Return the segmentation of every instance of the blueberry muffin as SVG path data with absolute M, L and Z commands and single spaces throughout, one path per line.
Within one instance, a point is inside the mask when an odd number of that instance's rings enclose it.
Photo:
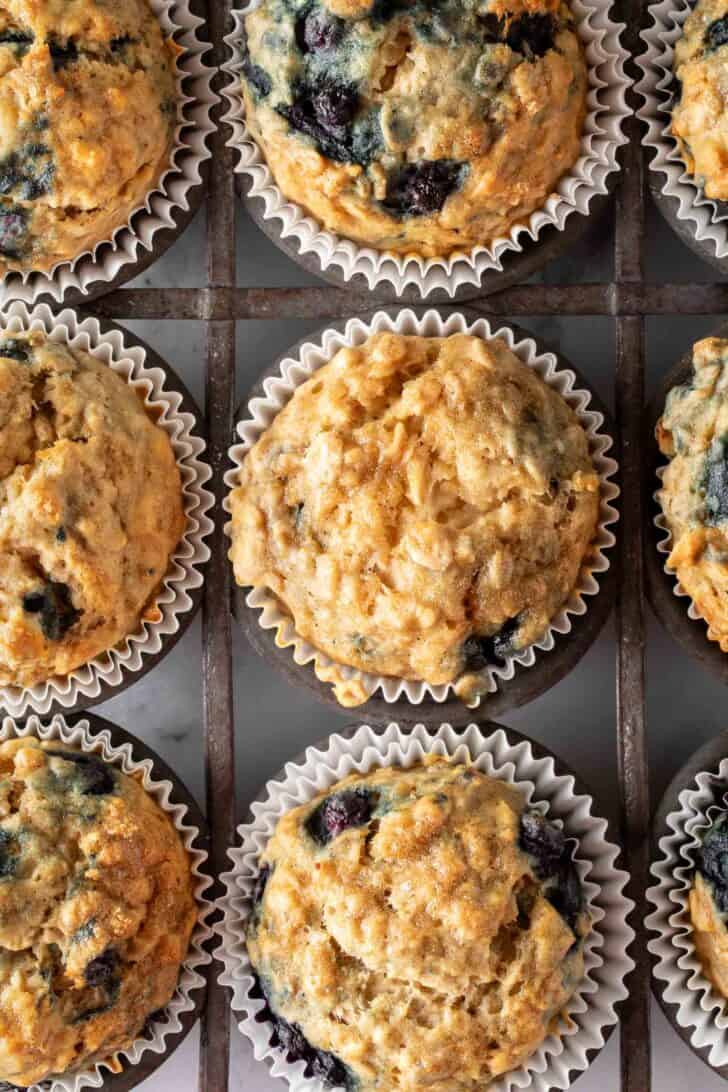
M 110 237 L 145 200 L 169 165 L 176 123 L 175 44 L 166 41 L 147 0 L 46 0 L 0 0 L 0 275 L 15 270 L 50 270 L 56 263 L 71 260 Z
M 696 860 L 697 867 L 693 884 L 689 897 L 690 916 L 693 927 L 693 941 L 705 974 L 722 996 L 728 998 L 728 931 L 726 927 L 728 916 L 728 814 L 721 814 L 704 835 Z
M 728 200 L 728 113 L 725 96 L 726 70 L 728 63 L 728 3 L 724 0 L 699 0 L 685 22 L 682 35 L 676 43 L 673 67 L 675 96 L 672 112 L 671 130 L 676 140 L 687 170 L 710 198 Z
M 709 639 L 719 643 L 722 651 L 728 651 L 728 429 L 728 339 L 706 338 L 693 346 L 693 374 L 690 381 L 671 390 L 656 430 L 660 450 L 669 460 L 658 496 L 671 537 L 671 550 L 667 562 L 707 623 Z
M 247 931 L 247 947 L 256 976 L 255 995 L 266 999 L 265 1014 L 275 1028 L 272 1042 L 286 1050 L 289 1061 L 305 1060 L 308 1074 L 357 1092 L 475 1092 L 508 1071 L 523 1064 L 549 1034 L 560 1028 L 565 1007 L 584 975 L 583 939 L 590 928 L 571 848 L 562 831 L 526 807 L 520 792 L 467 766 L 431 756 L 420 766 L 352 776 L 281 818 L 263 854 Z
M 599 513 L 600 483 L 590 457 L 587 437 L 571 407 L 501 341 L 460 334 L 440 339 L 378 332 L 358 348 L 344 348 L 300 388 L 246 456 L 231 501 L 234 570 L 238 584 L 269 587 L 292 618 L 297 633 L 338 664 L 372 673 L 440 685 L 456 682 L 459 694 L 470 701 L 485 687 L 483 671 L 543 637 L 553 616 L 562 608 L 591 557 Z M 366 688 L 349 673 L 321 668 L 320 677 L 330 677 L 342 705 L 366 701 Z
M 0 335 L 0 686 L 30 687 L 56 676 L 65 676 L 139 630 L 142 622 L 161 618 L 155 599 L 185 526 L 180 475 L 168 435 L 152 418 L 139 394 L 110 368 L 87 353 L 36 333 Z
M 284 196 L 304 208 L 325 228 L 374 249 L 434 257 L 488 245 L 543 206 L 579 157 L 588 85 L 587 64 L 568 5 L 560 0 L 331 0 L 265 0 L 246 16 L 243 85 L 247 124 Z
M 0 742 L 0 1080 L 24 1088 L 55 1074 L 86 1069 L 128 1047 L 141 1032 L 148 1018 L 166 1005 L 174 994 L 196 917 L 189 858 L 172 823 L 137 782 L 89 753 L 77 751 L 58 743 L 28 738 Z

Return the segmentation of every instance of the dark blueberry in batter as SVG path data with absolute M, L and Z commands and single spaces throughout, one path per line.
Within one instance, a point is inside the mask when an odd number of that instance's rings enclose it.
M 18 57 L 22 57 L 28 51 L 34 40 L 34 36 L 31 32 L 8 28 L 0 32 L 0 45 L 5 45 L 13 48 Z
M 495 43 L 500 41 L 503 28 L 503 23 L 499 16 L 492 13 L 486 13 L 479 16 L 479 22 L 481 25 L 486 43 Z
M 19 207 L 0 211 L 0 254 L 6 257 L 15 258 L 19 257 L 22 251 L 25 240 L 27 224 L 27 217 L 25 211 Z
M 389 182 L 384 207 L 398 215 L 411 216 L 427 215 L 441 210 L 450 194 L 461 184 L 466 165 L 456 161 L 446 160 L 428 161 L 424 160 L 414 164 L 407 165 Z
M 295 31 L 297 43 L 302 52 L 321 52 L 333 49 L 340 43 L 344 36 L 346 29 L 346 22 L 322 8 L 313 7 L 304 12 L 297 21 Z
M 16 851 L 16 842 L 12 835 L 0 828 L 0 879 L 11 877 L 15 874 L 18 860 L 18 855 Z
M 123 35 L 110 40 L 110 50 L 114 55 L 122 51 L 128 46 L 134 42 L 134 39 L 129 35 Z
M 80 944 L 89 940 L 94 936 L 95 932 L 96 919 L 92 917 L 76 930 L 71 939 L 71 942 L 75 944 Z
M 523 14 L 510 22 L 505 38 L 506 42 L 511 49 L 522 54 L 527 57 L 539 57 L 544 55 L 549 49 L 553 48 L 556 29 L 555 21 L 551 15 L 542 13 Z
M 719 910 L 723 913 L 728 912 L 728 814 L 723 814 L 714 823 L 705 835 L 697 857 L 697 868 L 711 885 L 715 902 Z
M 706 523 L 716 525 L 728 519 L 728 451 L 725 444 L 728 438 L 724 437 L 716 446 L 716 454 L 711 453 L 711 457 L 706 463 L 702 485 L 705 495 Z
M 0 357 L 15 360 L 19 362 L 27 362 L 29 359 L 29 346 L 27 342 L 21 339 L 9 338 L 0 343 Z
M 266 71 L 261 67 L 253 63 L 246 50 L 243 60 L 243 72 L 248 82 L 259 96 L 264 97 L 270 94 L 272 87 L 272 82 L 270 77 Z
M 26 612 L 40 615 L 40 623 L 44 636 L 50 641 L 60 641 L 76 622 L 82 613 L 73 607 L 68 586 L 62 583 L 48 580 L 43 590 L 26 594 L 23 599 L 23 607 Z
M 704 34 L 704 44 L 706 51 L 713 51 L 722 46 L 728 43 L 728 16 L 724 16 L 710 23 Z
M 80 784 L 80 790 L 84 795 L 95 796 L 107 795 L 113 793 L 116 787 L 116 782 L 114 773 L 104 762 L 95 755 L 57 750 L 47 750 L 46 754 L 57 757 L 74 764 L 77 768 L 77 774 Z
M 353 119 L 359 104 L 359 93 L 353 85 L 328 80 L 315 86 L 303 84 L 299 86 L 296 99 L 292 105 L 280 107 L 279 111 L 289 122 L 292 127 L 310 137 L 317 145 L 322 154 L 335 161 L 348 162 L 352 159 L 350 124 Z
M 77 44 L 70 39 L 65 42 L 61 42 L 53 37 L 48 40 L 48 46 L 52 61 L 53 71 L 58 71 L 64 68 L 68 65 L 77 61 L 79 56 Z
M 517 615 L 506 621 L 498 632 L 489 636 L 473 634 L 466 639 L 462 646 L 465 671 L 475 672 L 483 670 L 487 666 L 501 666 L 504 662 L 506 656 L 514 651 L 512 640 L 518 629 L 520 616 Z
M 118 956 L 113 948 L 108 948 L 104 953 L 89 962 L 86 967 L 84 973 L 85 980 L 88 985 L 95 988 L 108 986 L 113 982 L 117 980 Z
M 305 824 L 307 830 L 312 839 L 319 845 L 324 846 L 346 829 L 365 825 L 369 822 L 377 802 L 376 795 L 364 788 L 343 790 L 328 797 L 310 814 Z
M 583 897 L 578 873 L 573 862 L 569 842 L 563 832 L 537 812 L 526 812 L 521 816 L 520 847 L 532 860 L 534 872 L 541 881 L 550 881 L 544 894 L 573 930 L 583 905 Z
M 61 526 L 57 529 L 55 537 L 57 542 L 61 544 L 67 542 L 67 532 L 65 526 Z
M 255 882 L 252 894 L 252 900 L 253 908 L 257 909 L 262 901 L 267 883 L 272 871 L 269 865 L 262 865 Z

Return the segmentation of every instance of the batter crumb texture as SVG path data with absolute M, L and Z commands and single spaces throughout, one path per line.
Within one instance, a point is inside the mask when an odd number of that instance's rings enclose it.
M 41 332 L 8 335 L 0 332 L 0 686 L 30 687 L 56 676 L 65 676 L 139 630 L 142 623 L 161 617 L 154 601 L 185 526 L 181 480 L 168 434 L 151 419 L 139 394 L 111 368 L 80 349 L 46 339 Z
M 262 857 L 247 933 L 247 946 L 257 978 L 254 994 L 265 999 L 264 1014 L 272 1024 L 272 1044 L 281 1047 L 290 1062 L 304 1060 L 307 1074 L 354 1092 L 475 1092 L 525 1061 L 549 1034 L 564 1026 L 562 1014 L 584 975 L 583 943 L 591 925 L 573 858 L 574 843 L 538 812 L 528 811 L 519 791 L 466 765 L 432 757 L 408 770 L 389 768 L 350 777 L 280 819 Z
M 726 106 L 728 91 L 728 3 L 724 0 L 699 0 L 685 22 L 681 38 L 676 42 L 674 59 L 675 101 L 672 111 L 672 132 L 676 139 L 687 170 L 710 198 L 728 200 L 728 110 Z
M 705 974 L 722 996 L 728 998 L 728 931 L 726 924 L 728 917 L 728 814 L 722 814 L 715 821 L 705 835 L 697 859 L 697 870 L 689 898 L 690 917 L 693 927 L 693 940 Z
M 60 743 L 26 738 L 0 743 L 0 1080 L 23 1088 L 53 1075 L 90 1067 L 124 1049 L 143 1032 L 147 1019 L 168 1004 L 175 990 L 196 917 L 189 860 L 174 826 L 139 784 L 93 754 L 76 751 Z
M 728 339 L 708 338 L 695 344 L 693 350 L 693 374 L 690 381 L 671 390 L 656 430 L 660 451 L 670 459 L 658 496 L 672 539 L 667 565 L 675 574 L 708 625 L 708 636 L 728 653 L 728 451 Z
M 327 229 L 376 249 L 434 257 L 492 243 L 541 208 L 579 157 L 588 83 L 586 59 L 567 4 L 556 0 L 264 0 L 246 16 L 243 79 L 247 124 L 284 196 L 300 205 Z
M 10 271 L 49 270 L 57 263 L 73 259 L 110 237 L 146 199 L 169 164 L 176 122 L 175 45 L 164 40 L 160 25 L 145 0 L 0 0 L 0 275 Z
M 583 565 L 589 565 L 599 515 L 600 483 L 590 457 L 588 439 L 571 407 L 500 340 L 487 342 L 469 334 L 437 339 L 378 332 L 358 348 L 344 348 L 303 384 L 246 456 L 231 500 L 234 571 L 239 584 L 269 587 L 292 618 L 297 633 L 337 663 L 380 675 L 444 684 L 455 682 L 462 696 L 469 697 L 484 685 L 484 672 L 542 637 L 574 588 Z M 335 691 L 342 704 L 361 703 L 367 696 L 340 675 Z

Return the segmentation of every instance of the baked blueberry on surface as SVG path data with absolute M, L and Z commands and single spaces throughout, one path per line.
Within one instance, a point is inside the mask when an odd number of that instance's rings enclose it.
M 175 44 L 164 39 L 162 29 L 146 0 L 71 0 L 67 3 L 28 4 L 25 0 L 0 0 L 0 272 L 38 270 L 47 271 L 60 262 L 71 260 L 110 237 L 146 199 L 170 163 L 176 115 L 166 105 L 176 99 Z
M 657 495 L 671 538 L 667 566 L 677 577 L 707 624 L 709 640 L 718 642 L 724 652 L 728 651 L 728 426 L 728 339 L 708 338 L 693 345 L 693 374 L 690 381 L 670 390 L 656 430 L 660 450 L 669 460 Z
M 355 774 L 280 818 L 261 858 L 261 867 L 269 870 L 263 907 L 248 920 L 247 947 L 258 982 L 252 995 L 266 1001 L 257 1019 L 271 1023 L 271 1044 L 329 1084 L 355 1090 L 474 1092 L 522 1064 L 557 1024 L 583 975 L 583 941 L 590 927 L 577 878 L 577 891 L 563 891 L 570 853 L 565 835 L 540 817 L 524 811 L 525 802 L 517 790 L 470 767 L 431 757 L 411 769 L 385 768 L 366 775 Z M 310 836 L 311 815 L 320 815 L 330 801 L 347 801 L 347 825 L 323 844 Z M 352 806 L 355 799 L 372 805 L 368 819 Z M 559 889 L 569 912 L 555 905 Z
M 695 858 L 696 871 L 689 899 L 690 916 L 693 927 L 693 941 L 705 974 L 722 996 L 728 998 L 728 813 L 723 813 L 716 818 L 710 827 L 701 834 L 702 841 Z
M 401 3 L 377 0 L 266 0 L 246 16 L 243 78 L 247 123 L 285 197 L 302 206 L 327 229 L 374 248 L 431 257 L 494 242 L 541 207 L 578 158 L 586 108 L 587 66 L 568 5 L 560 0 L 536 0 L 525 12 L 519 3 L 496 0 L 486 7 L 480 0 L 416 0 Z
M 0 686 L 33 686 L 55 676 L 66 675 L 140 630 L 143 622 L 157 617 L 155 600 L 185 526 L 181 480 L 170 439 L 148 414 L 135 389 L 106 365 L 79 348 L 72 349 L 37 332 L 0 337 L 0 657 Z
M 170 820 L 136 780 L 105 764 L 98 756 L 28 737 L 0 743 L 0 1081 L 26 1088 L 54 1075 L 91 1067 L 125 1049 L 141 1034 L 149 1018 L 167 1005 L 175 991 L 197 914 L 188 856 Z

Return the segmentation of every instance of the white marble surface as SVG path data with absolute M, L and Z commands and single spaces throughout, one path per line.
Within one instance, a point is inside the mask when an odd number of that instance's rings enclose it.
M 579 666 L 558 686 L 527 707 L 502 718 L 505 722 L 541 740 L 563 757 L 590 783 L 603 810 L 613 819 L 618 809 L 615 753 L 614 642 L 611 622 Z M 241 815 L 263 781 L 304 746 L 353 719 L 316 703 L 305 691 L 293 690 L 235 634 L 235 656 L 238 808 Z M 199 621 L 156 671 L 98 710 L 148 741 L 171 763 L 201 801 L 203 797 L 203 754 L 201 721 L 200 632 Z M 654 801 L 679 765 L 705 740 L 724 728 L 725 691 L 684 656 L 650 617 L 648 655 L 648 707 Z M 612 402 L 614 335 L 610 319 L 547 319 L 521 322 L 570 355 L 607 401 Z M 724 1084 L 683 1046 L 656 1007 L 654 1017 L 654 1089 L 660 1092 L 719 1092 Z M 240 398 L 276 354 L 319 325 L 318 322 L 239 323 L 237 382 Z M 200 323 L 130 323 L 177 368 L 199 401 L 203 398 L 204 331 Z M 252 285 L 298 285 L 312 281 L 273 247 L 241 213 L 239 248 L 240 282 Z M 192 285 L 204 283 L 204 224 L 201 217 L 140 283 L 157 285 Z M 663 319 L 648 322 L 649 385 L 697 338 L 717 324 L 718 319 Z M 675 240 L 654 214 L 650 219 L 649 273 L 656 280 L 712 280 L 714 274 Z M 197 1040 L 196 1032 L 144 1086 L 145 1092 L 192 1092 L 196 1088 Z M 554 283 L 569 278 L 592 281 L 610 277 L 609 248 L 597 239 L 550 268 L 543 277 Z M 285 1087 L 254 1061 L 246 1040 L 235 1031 L 230 1088 L 247 1092 L 279 1092 Z M 619 1049 L 616 1035 L 578 1084 L 579 1092 L 619 1092 Z

